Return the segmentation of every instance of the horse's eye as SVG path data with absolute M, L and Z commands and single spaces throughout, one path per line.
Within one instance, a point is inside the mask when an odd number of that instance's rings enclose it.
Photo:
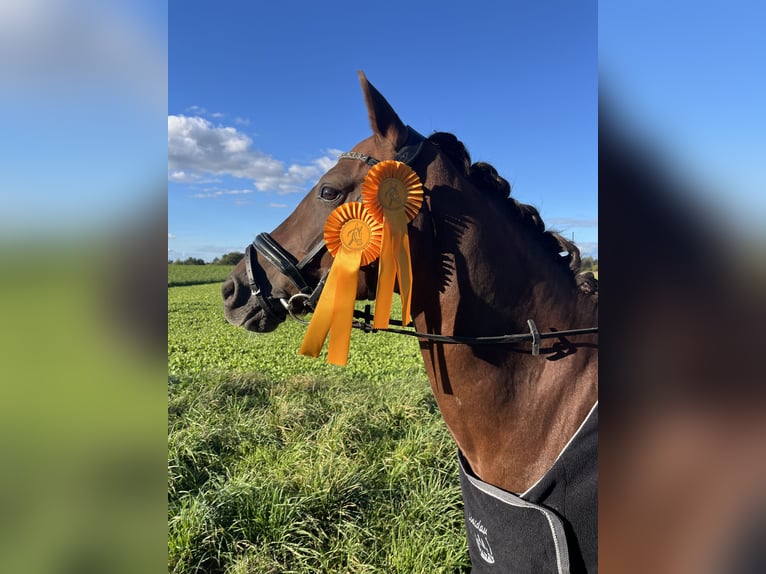
M 320 198 L 326 201 L 333 201 L 337 199 L 341 195 L 341 191 L 329 186 L 323 186 L 319 194 Z

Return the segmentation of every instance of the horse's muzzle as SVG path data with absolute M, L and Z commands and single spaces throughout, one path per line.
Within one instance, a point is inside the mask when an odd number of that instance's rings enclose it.
M 259 332 L 271 332 L 286 318 L 286 311 L 279 300 L 268 297 L 254 297 L 249 286 L 241 282 L 236 275 L 232 274 L 222 285 L 221 291 L 224 302 L 224 316 L 229 323 L 236 326 L 240 326 L 250 331 Z

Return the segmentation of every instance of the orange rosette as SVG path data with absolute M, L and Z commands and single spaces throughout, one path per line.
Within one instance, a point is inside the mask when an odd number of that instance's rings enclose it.
M 338 365 L 347 365 L 359 267 L 373 262 L 380 254 L 382 238 L 382 226 L 360 202 L 342 204 L 332 212 L 325 223 L 324 238 L 328 249 L 335 259 L 299 350 L 300 355 L 318 357 L 329 331 L 328 362 Z
M 398 277 L 402 306 L 402 323 L 407 324 L 411 321 L 410 313 L 412 282 L 412 274 L 409 242 L 407 225 L 415 217 L 422 206 L 423 196 L 422 184 L 418 176 L 407 164 L 393 160 L 386 160 L 374 165 L 369 171 L 362 185 L 362 201 L 375 219 L 383 224 L 383 236 L 381 249 L 374 321 L 374 328 L 388 328 L 395 282 Z

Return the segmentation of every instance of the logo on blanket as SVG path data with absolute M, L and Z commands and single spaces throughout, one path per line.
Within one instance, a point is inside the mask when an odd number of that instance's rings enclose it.
M 476 520 L 473 516 L 469 516 L 469 522 L 474 528 L 474 535 L 480 555 L 487 563 L 493 564 L 495 560 L 491 547 L 490 547 L 487 535 L 487 529 L 481 522 L 481 520 Z

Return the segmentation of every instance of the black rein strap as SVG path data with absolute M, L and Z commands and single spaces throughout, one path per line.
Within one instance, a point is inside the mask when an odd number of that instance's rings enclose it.
M 445 344 L 460 344 L 469 346 L 495 344 L 507 344 L 528 341 L 532 341 L 532 355 L 539 355 L 541 340 L 588 334 L 598 333 L 598 327 L 565 330 L 540 333 L 532 319 L 527 320 L 530 331 L 525 333 L 494 336 L 468 337 L 442 335 L 395 328 L 374 328 L 371 322 L 370 306 L 366 304 L 364 312 L 355 310 L 354 316 L 364 320 L 353 322 L 352 327 L 368 332 L 386 332 L 415 337 Z M 390 320 L 394 324 L 402 324 L 398 321 Z

